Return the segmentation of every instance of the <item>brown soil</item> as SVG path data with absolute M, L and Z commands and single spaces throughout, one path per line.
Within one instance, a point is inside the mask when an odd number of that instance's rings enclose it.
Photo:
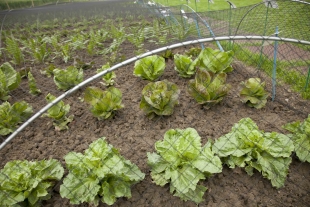
M 64 157 L 69 151 L 82 152 L 95 140 L 104 136 L 110 144 L 119 149 L 122 155 L 137 165 L 146 175 L 144 180 L 132 187 L 132 199 L 120 198 L 113 206 L 155 207 L 168 206 L 197 206 L 191 201 L 184 202 L 170 194 L 168 185 L 161 187 L 154 184 L 150 176 L 150 169 L 147 165 L 147 159 L 146 152 L 154 152 L 154 142 L 163 139 L 163 135 L 168 129 L 194 127 L 202 138 L 202 144 L 206 143 L 208 138 L 215 139 L 229 132 L 234 123 L 245 117 L 249 117 L 255 121 L 261 129 L 267 132 L 272 131 L 288 133 L 280 127 L 285 123 L 305 119 L 310 113 L 310 103 L 283 86 L 278 87 L 275 101 L 268 100 L 266 107 L 260 110 L 250 108 L 242 103 L 238 95 L 240 82 L 250 77 L 259 75 L 255 69 L 246 67 L 241 63 L 236 61 L 234 65 L 235 70 L 228 75 L 228 81 L 233 87 L 226 98 L 219 104 L 208 110 L 204 109 L 191 98 L 186 91 L 188 80 L 179 77 L 174 69 L 173 60 L 167 60 L 165 74 L 159 80 L 166 79 L 178 85 L 181 91 L 178 104 L 173 115 L 149 120 L 139 108 L 142 88 L 149 82 L 133 76 L 133 63 L 117 70 L 116 87 L 122 91 L 124 108 L 119 111 L 113 119 L 98 121 L 90 112 L 86 103 L 80 102 L 79 97 L 83 96 L 83 88 L 63 101 L 71 106 L 70 114 L 74 114 L 74 121 L 69 124 L 69 130 L 59 132 L 54 130 L 51 118 L 38 118 L 0 151 L 0 169 L 9 161 L 18 159 L 37 160 L 53 158 L 60 160 L 65 168 Z M 225 166 L 222 173 L 215 175 L 201 183 L 208 188 L 204 196 L 204 201 L 198 206 L 218 206 L 222 207 L 239 206 L 294 206 L 298 207 L 309 206 L 310 172 L 310 163 L 301 163 L 294 155 L 285 186 L 279 190 L 272 187 L 270 181 L 262 177 L 260 173 L 256 171 L 253 176 L 248 176 L 242 168 L 230 169 Z M 34 75 L 43 94 L 36 96 L 29 96 L 28 91 L 27 80 L 23 80 L 21 87 L 13 92 L 11 102 L 24 100 L 31 104 L 36 112 L 46 104 L 44 97 L 50 92 L 57 97 L 63 93 L 58 91 L 52 79 L 44 76 L 38 71 L 46 66 L 36 64 L 31 66 Z M 93 68 L 84 71 L 85 79 L 95 74 L 97 69 L 106 63 L 101 57 L 88 56 L 84 51 L 76 55 L 85 62 L 95 61 Z M 60 181 L 53 190 L 52 198 L 42 204 L 47 207 L 56 207 L 71 206 L 68 200 L 60 197 L 59 192 Z M 121 46 L 126 58 L 133 57 L 133 46 L 128 43 Z M 64 65 L 60 60 L 56 60 L 58 67 L 63 68 L 74 63 L 72 61 Z M 271 91 L 270 79 L 264 79 L 267 84 L 267 91 Z M 97 81 L 89 85 L 105 88 Z M 181 48 L 174 51 L 182 53 L 186 48 Z M 89 206 L 87 203 L 77 206 Z M 101 203 L 100 206 L 107 206 Z

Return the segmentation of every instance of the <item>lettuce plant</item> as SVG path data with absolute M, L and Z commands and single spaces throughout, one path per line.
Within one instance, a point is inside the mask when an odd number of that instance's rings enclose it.
M 188 78 L 195 74 L 195 63 L 191 58 L 190 56 L 176 54 L 175 56 L 174 54 L 174 62 L 175 66 L 174 68 L 178 73 L 181 77 Z
M 288 136 L 275 132 L 264 132 L 258 129 L 258 126 L 249 118 L 243 118 L 233 126 L 231 132 L 217 139 L 213 146 L 213 150 L 219 157 L 223 158 L 224 162 L 231 168 L 240 167 L 244 167 L 246 172 L 250 175 L 253 175 L 253 169 L 255 169 L 262 173 L 262 175 L 271 181 L 272 186 L 278 188 L 283 187 L 288 173 L 289 166 L 292 160 L 290 156 L 294 148 L 293 142 L 291 140 Z
M 11 133 L 16 130 L 18 124 L 21 123 L 29 118 L 33 112 L 32 108 L 29 104 L 24 101 L 20 101 L 22 102 L 17 102 L 12 105 L 8 102 L 5 102 L 0 105 L 0 135 L 7 135 Z
M 8 162 L 0 172 L 0 206 L 41 206 L 41 201 L 48 200 L 51 196 L 51 188 L 55 185 L 55 181 L 59 181 L 62 177 L 64 173 L 64 170 L 59 161 L 53 159 L 48 160 L 36 161 L 24 161 L 16 160 Z
M 67 125 L 73 120 L 74 116 L 75 115 L 70 115 L 68 118 L 67 115 L 70 110 L 70 106 L 69 104 L 65 105 L 63 101 L 59 101 L 58 103 L 54 105 L 49 109 L 46 111 L 48 112 L 42 115 L 43 117 L 45 116 L 53 119 L 53 125 L 55 126 L 55 130 L 58 131 L 69 129 Z M 49 103 L 56 99 L 57 98 L 49 93 L 45 98 L 48 103 Z
M 214 50 L 211 48 L 206 48 L 201 51 L 199 55 L 195 61 L 198 68 L 209 71 L 215 73 L 228 72 L 230 72 L 234 69 L 229 65 L 232 63 L 233 59 L 233 51 L 223 52 L 219 50 Z
M 152 55 L 154 56 L 149 56 L 141 59 L 135 62 L 134 71 L 134 75 L 150 81 L 154 81 L 160 77 L 163 73 L 165 68 L 165 62 L 164 58 L 157 55 Z
M 140 109 L 142 109 L 149 117 L 150 118 L 154 118 L 155 115 L 169 115 L 173 114 L 174 108 L 174 106 L 178 104 L 178 99 L 180 91 L 177 85 L 166 80 L 161 81 L 153 82 L 152 82 L 148 84 L 143 88 L 142 93 L 142 98 L 140 104 Z
M 122 103 L 122 94 L 120 90 L 114 87 L 109 87 L 106 91 L 102 91 L 100 88 L 94 87 L 89 87 L 85 90 L 84 99 L 85 101 L 91 105 L 90 109 L 93 115 L 98 118 L 98 120 L 108 119 L 109 118 L 114 116 L 116 111 L 124 107 Z
M 118 150 L 106 142 L 104 137 L 102 137 L 90 144 L 89 148 L 85 150 L 84 154 L 80 153 L 70 152 L 64 157 L 69 173 L 64 179 L 63 183 L 60 187 L 60 193 L 61 197 L 69 199 L 71 204 L 79 204 L 85 202 L 89 203 L 92 206 L 98 206 L 100 200 L 104 203 L 111 205 L 120 197 L 124 197 L 131 198 L 131 186 L 143 180 L 145 176 L 136 165 L 127 160 L 121 156 Z
M 10 55 L 12 59 L 12 62 L 17 65 L 21 65 L 24 61 L 24 56 L 17 40 L 17 39 L 12 36 L 11 38 L 7 37 L 6 38 L 6 49 Z
M 115 71 L 110 72 L 102 76 L 102 80 L 105 81 L 101 83 L 106 86 L 110 86 L 114 85 L 115 81 L 113 80 L 116 78 L 116 74 L 114 72 Z M 97 69 L 97 73 L 99 73 L 106 70 L 110 68 L 110 64 L 108 63 L 104 65 L 99 69 Z
M 310 115 L 308 115 L 308 119 L 307 117 L 303 122 L 297 121 L 292 123 L 284 124 L 283 128 L 291 132 L 293 133 L 288 135 L 292 140 L 293 140 L 296 154 L 300 161 L 304 162 L 306 161 L 310 163 Z
M 152 153 L 147 152 L 148 164 L 151 168 L 151 175 L 153 182 L 158 185 L 163 186 L 170 183 L 170 193 L 174 193 L 174 196 L 180 197 L 184 201 L 190 200 L 196 202 L 197 204 L 203 201 L 202 197 L 207 188 L 197 183 L 215 173 L 220 173 L 222 170 L 222 164 L 220 158 L 213 153 L 211 149 L 211 143 L 209 142 L 204 146 L 201 145 L 201 138 L 195 129 L 191 128 L 185 129 L 171 129 L 166 132 L 162 141 L 156 141 L 155 146 L 156 152 Z
M 268 93 L 265 90 L 265 82 L 261 82 L 260 78 L 251 78 L 242 83 L 241 81 L 242 88 L 240 92 L 241 101 L 251 107 L 253 107 L 259 109 L 265 106 L 267 102 Z
M 82 82 L 83 80 L 83 71 L 82 69 L 78 70 L 77 68 L 73 66 L 70 66 L 64 70 L 60 69 L 54 69 L 53 71 L 54 77 L 54 81 L 59 90 L 67 90 Z
M 195 76 L 195 79 L 189 81 L 188 88 L 188 93 L 196 100 L 198 104 L 202 104 L 203 105 L 208 109 L 212 106 L 220 102 L 227 94 L 230 89 L 231 86 L 228 84 L 226 84 L 226 77 L 227 77 L 226 73 L 222 73 L 216 74 L 212 72 L 208 72 L 207 70 L 198 69 Z
M 27 76 L 28 78 L 29 91 L 29 93 L 33 95 L 37 95 L 41 93 L 41 91 L 37 86 L 35 79 L 30 71 L 29 71 Z
M 15 71 L 15 69 L 9 64 L 11 63 L 5 62 L 7 63 L 3 63 L 0 67 L 0 99 L 4 101 L 8 100 L 10 96 L 8 95 L 10 91 L 11 91 L 19 87 L 21 81 L 21 77 L 19 73 Z

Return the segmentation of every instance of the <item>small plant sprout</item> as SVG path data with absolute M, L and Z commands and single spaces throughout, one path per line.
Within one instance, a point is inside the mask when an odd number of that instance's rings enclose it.
M 226 84 L 226 80 L 227 74 L 222 72 L 223 73 L 216 74 L 212 72 L 208 72 L 207 70 L 198 69 L 195 76 L 195 79 L 189 81 L 188 88 L 188 93 L 196 100 L 198 104 L 204 105 L 206 109 L 210 109 L 209 108 L 223 100 L 223 99 L 227 94 L 230 89 L 231 86 L 228 84 Z
M 99 82 L 102 84 L 106 86 L 110 86 L 114 85 L 115 81 L 114 80 L 116 77 L 116 75 L 113 70 L 112 72 L 110 72 L 102 76 L 102 78 L 103 82 Z M 97 73 L 99 73 L 106 70 L 110 68 L 110 64 L 108 63 L 104 65 L 99 69 L 97 69 Z
M 152 55 L 154 56 L 149 56 L 141 59 L 135 62 L 134 71 L 134 75 L 150 81 L 154 81 L 160 77 L 163 73 L 165 68 L 165 62 L 164 58 L 157 55 Z
M 266 105 L 267 101 L 268 94 L 265 90 L 265 82 L 261 82 L 260 78 L 251 78 L 246 81 L 241 83 L 242 88 L 240 92 L 241 101 L 251 107 L 253 107 L 257 109 L 263 108 Z
M 106 91 L 102 91 L 100 88 L 94 87 L 89 87 L 85 90 L 84 99 L 85 101 L 91 105 L 90 109 L 93 115 L 99 119 L 97 120 L 101 120 L 111 118 L 114 116 L 116 111 L 124 107 L 122 103 L 122 94 L 120 90 L 114 87 L 109 87 Z
M 155 117 L 155 115 L 165 115 L 165 116 L 173 114 L 174 108 L 174 106 L 178 104 L 178 99 L 180 91 L 177 85 L 166 80 L 154 82 L 152 82 L 146 85 L 142 91 L 142 98 L 140 103 L 140 107 L 148 116 L 151 119 Z
M 67 115 L 70 110 L 70 106 L 69 104 L 65 105 L 63 101 L 59 101 L 58 103 L 53 106 L 49 109 L 48 109 L 47 113 L 46 113 L 41 116 L 46 117 L 48 117 L 53 119 L 53 125 L 55 126 L 55 130 L 58 131 L 69 129 L 67 125 L 73 120 L 74 116 L 75 115 L 70 115 L 68 118 Z M 45 98 L 47 101 L 49 103 L 56 99 L 56 97 L 50 94 L 48 94 Z
M 28 73 L 28 80 L 29 90 L 30 88 L 29 93 L 33 95 L 37 95 L 41 93 L 41 91 L 37 86 L 35 79 L 30 71 Z

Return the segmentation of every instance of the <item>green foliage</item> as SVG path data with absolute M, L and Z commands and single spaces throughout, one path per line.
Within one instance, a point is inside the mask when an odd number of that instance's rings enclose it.
M 63 43 L 61 47 L 61 54 L 63 59 L 66 64 L 71 57 L 71 53 L 70 55 L 71 51 L 71 47 L 70 43 Z
M 283 186 L 285 182 L 291 160 L 290 156 L 294 148 L 293 142 L 291 140 L 288 136 L 275 132 L 264 132 L 258 129 L 258 126 L 249 118 L 243 118 L 233 126 L 231 132 L 217 139 L 213 146 L 213 151 L 221 157 L 230 168 L 240 167 L 244 167 L 246 172 L 251 176 L 253 173 L 253 169 L 255 169 L 262 173 L 262 175 L 271 181 L 272 186 L 279 188 Z
M 53 64 L 48 64 L 50 65 L 45 68 L 43 69 L 45 70 L 40 70 L 40 73 L 47 76 L 47 77 L 51 77 L 54 73 L 54 69 L 56 69 L 55 65 Z
M 141 59 L 135 62 L 134 71 L 134 75 L 150 81 L 154 81 L 160 77 L 163 73 L 165 68 L 165 62 L 164 58 L 157 55 L 152 55 L 154 56 L 149 56 Z
M 310 163 L 310 115 L 307 116 L 309 117 L 305 119 L 304 122 L 297 121 L 292 123 L 284 124 L 283 128 L 291 132 L 293 133 L 288 135 L 292 140 L 293 140 L 296 154 L 300 161 L 304 162 L 306 161 Z
M 174 69 L 178 72 L 179 76 L 186 78 L 190 78 L 194 73 L 195 75 L 195 63 L 196 62 L 192 61 L 191 57 L 185 56 L 187 55 L 181 55 L 178 54 L 174 55 L 174 62 L 175 66 Z
M 37 95 L 41 93 L 41 91 L 37 86 L 35 79 L 30 71 L 29 71 L 27 76 L 28 78 L 29 91 L 29 93 L 33 95 Z
M 148 84 L 143 88 L 142 93 L 142 98 L 140 104 L 140 109 L 142 109 L 149 117 L 150 118 L 154 118 L 155 115 L 169 115 L 173 114 L 174 108 L 174 106 L 178 104 L 178 99 L 180 92 L 177 85 L 166 80 L 161 81 L 153 82 L 152 82 Z
M 230 89 L 231 86 L 228 84 L 226 84 L 226 77 L 227 77 L 226 73 L 223 73 L 215 74 L 206 70 L 204 70 L 198 69 L 195 76 L 195 79 L 189 81 L 188 88 L 188 93 L 196 100 L 198 104 L 202 104 L 203 105 L 208 109 L 212 106 L 220 102 L 227 94 Z
M 136 165 L 127 160 L 121 156 L 118 150 L 106 142 L 104 137 L 102 137 L 90 144 L 89 148 L 85 150 L 84 154 L 80 153 L 70 152 L 65 156 L 66 165 L 69 170 L 69 174 L 64 179 L 63 183 L 60 187 L 60 193 L 61 197 L 70 199 L 70 204 L 79 204 L 85 202 L 89 203 L 92 206 L 99 206 L 99 200 L 111 206 L 119 197 L 124 197 L 131 198 L 131 186 L 143 180 L 145 176 Z
M 194 47 L 192 48 L 191 48 L 187 51 L 185 53 L 187 56 L 191 56 L 195 58 L 197 58 L 201 52 L 203 50 L 199 47 Z
M 21 80 L 20 74 L 17 72 L 15 70 L 10 64 L 11 63 L 5 62 L 7 63 L 3 63 L 0 67 L 0 99 L 4 101 L 8 100 L 9 96 L 9 92 L 19 87 Z
M 106 86 L 110 86 L 114 85 L 115 81 L 113 80 L 116 78 L 116 74 L 112 71 L 113 72 L 110 72 L 102 76 L 102 80 L 105 82 L 101 83 Z M 106 70 L 110 68 L 110 64 L 108 63 L 104 65 L 99 69 L 97 69 L 97 73 L 99 73 Z
M 42 205 L 41 201 L 50 199 L 51 195 L 50 191 L 55 184 L 55 181 L 59 181 L 62 177 L 64 173 L 64 170 L 59 161 L 53 159 L 48 160 L 36 161 L 24 161 L 16 160 L 8 162 L 0 172 L 0 206 L 21 206 L 38 207 Z
M 265 90 L 265 82 L 261 82 L 260 78 L 251 78 L 244 82 L 241 82 L 242 88 L 240 92 L 241 101 L 252 107 L 259 109 L 265 106 L 267 102 L 268 93 Z
M 197 204 L 203 201 L 203 196 L 207 188 L 201 185 L 198 185 L 198 182 L 215 173 L 220 173 L 222 170 L 222 164 L 220 158 L 213 153 L 211 149 L 211 143 L 209 142 L 204 146 L 201 145 L 201 138 L 195 129 L 191 128 L 184 129 L 186 130 L 176 129 L 171 129 L 166 132 L 164 136 L 164 140 L 155 142 L 155 148 L 157 153 L 147 153 L 148 160 L 148 164 L 151 168 L 151 176 L 154 182 L 158 185 L 163 186 L 170 183 L 170 193 L 174 193 L 174 196 L 177 196 L 186 201 L 189 200 L 196 202 Z
M 19 46 L 19 44 L 16 39 L 12 36 L 11 38 L 7 37 L 6 38 L 6 49 L 10 55 L 12 59 L 14 64 L 19 65 L 21 65 L 22 64 L 24 60 L 24 56 Z
M 70 115 L 68 118 L 67 115 L 70 110 L 70 106 L 69 104 L 65 105 L 63 101 L 60 101 L 47 110 L 47 113 L 46 113 L 41 116 L 46 117 L 48 117 L 53 119 L 53 125 L 55 126 L 55 130 L 58 131 L 69 129 L 67 125 L 73 120 L 74 116 L 75 115 Z M 56 99 L 57 98 L 49 93 L 45 98 L 48 103 L 50 103 Z
M 233 59 L 233 52 L 231 51 L 226 52 L 222 52 L 219 50 L 214 50 L 211 48 L 206 48 L 201 51 L 199 55 L 195 61 L 198 68 L 201 69 L 213 72 L 213 73 L 230 72 L 234 69 L 229 65 L 232 63 Z
M 93 115 L 99 119 L 97 120 L 101 120 L 110 118 L 114 116 L 116 111 L 124 107 L 122 103 L 122 94 L 120 90 L 114 87 L 109 87 L 106 91 L 102 91 L 100 88 L 94 87 L 89 87 L 85 90 L 84 99 L 85 101 L 91 105 L 90 109 Z
M 159 55 L 165 59 L 171 59 L 175 56 L 174 55 L 172 51 L 173 50 L 166 50 Z
M 17 102 L 12 105 L 8 102 L 5 102 L 0 105 L 0 135 L 6 135 L 13 132 L 17 127 L 18 124 L 21 123 L 29 118 L 32 113 L 33 113 L 32 108 L 29 104 L 24 101 L 20 101 L 22 102 Z
M 33 39 L 31 38 L 24 41 L 23 42 L 24 46 L 31 51 L 28 52 L 35 58 L 37 62 L 42 63 L 43 63 L 48 56 L 49 56 L 50 52 L 47 47 L 45 40 L 39 37 L 37 39 Z
M 59 90 L 67 90 L 82 82 L 83 80 L 83 71 L 82 69 L 78 70 L 77 68 L 73 66 L 70 66 L 64 70 L 60 69 L 54 69 L 53 71 L 54 77 L 54 81 Z

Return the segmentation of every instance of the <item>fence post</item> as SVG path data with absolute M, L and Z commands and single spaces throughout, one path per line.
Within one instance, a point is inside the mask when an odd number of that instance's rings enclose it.
M 276 93 L 276 68 L 277 64 L 276 66 L 277 57 L 278 41 L 275 40 L 274 49 L 274 59 L 273 63 L 272 80 L 272 101 L 274 101 Z M 278 25 L 276 28 L 275 36 L 278 37 L 279 32 L 278 31 Z

